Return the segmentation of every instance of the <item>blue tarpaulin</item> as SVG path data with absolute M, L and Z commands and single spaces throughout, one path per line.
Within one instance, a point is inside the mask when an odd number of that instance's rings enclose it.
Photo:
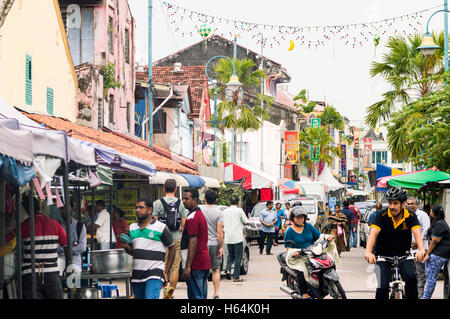
M 29 166 L 24 165 L 12 158 L 7 156 L 0 155 L 0 173 L 4 179 L 8 181 L 12 185 L 21 187 L 25 185 L 32 180 L 35 175 L 35 173 L 33 165 Z
M 179 173 L 179 175 L 183 176 L 188 182 L 191 187 L 200 187 L 204 185 L 205 183 L 205 181 L 199 176 L 194 175 L 190 174 L 183 174 Z

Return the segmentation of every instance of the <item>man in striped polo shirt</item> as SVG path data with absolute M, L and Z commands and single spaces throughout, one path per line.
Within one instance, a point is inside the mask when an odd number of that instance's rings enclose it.
M 154 218 L 152 214 L 153 204 L 149 199 L 141 198 L 137 200 L 136 207 L 137 223 L 130 224 L 130 237 L 132 241 L 132 245 L 125 243 L 121 238 L 120 243 L 127 253 L 133 256 L 133 266 L 131 282 L 134 295 L 136 299 L 159 299 L 162 287 L 167 285 L 169 276 L 169 271 L 173 263 L 175 255 L 175 247 L 172 235 L 167 226 L 163 223 Z M 166 248 L 168 248 L 168 257 L 166 265 L 165 260 Z
M 40 212 L 40 204 L 38 200 L 33 197 L 34 213 L 35 250 L 36 286 L 36 297 L 39 299 L 63 299 L 63 292 L 57 264 L 58 252 L 57 253 L 58 243 L 64 249 L 66 258 L 66 265 L 69 265 L 68 257 L 69 255 L 69 248 L 67 245 L 67 238 L 66 233 L 57 220 L 49 218 Z M 31 255 L 31 234 L 30 219 L 28 218 L 21 223 L 21 233 L 23 240 L 23 261 L 22 265 L 23 285 L 23 299 L 32 299 L 32 278 Z M 24 196 L 22 204 L 29 216 L 30 214 L 29 197 Z

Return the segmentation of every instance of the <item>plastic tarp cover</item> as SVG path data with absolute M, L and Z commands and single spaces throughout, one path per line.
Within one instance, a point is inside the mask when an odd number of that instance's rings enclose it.
M 183 176 L 188 182 L 190 187 L 202 187 L 204 184 L 205 186 L 205 181 L 199 176 L 188 174 L 179 173 L 179 175 Z
M 4 155 L 0 155 L 0 172 L 4 179 L 8 181 L 12 185 L 21 187 L 25 185 L 32 180 L 35 175 L 34 166 L 26 166 L 17 161 L 13 158 Z

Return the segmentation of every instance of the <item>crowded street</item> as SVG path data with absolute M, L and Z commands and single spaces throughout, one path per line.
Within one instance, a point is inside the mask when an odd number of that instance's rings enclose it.
M 250 245 L 250 266 L 249 273 L 243 277 L 246 281 L 238 284 L 226 279 L 222 274 L 220 289 L 220 294 L 223 299 L 289 299 L 290 297 L 280 290 L 281 281 L 280 266 L 276 259 L 276 254 L 284 250 L 283 246 L 273 247 L 274 256 L 259 255 L 257 244 Z M 337 272 L 346 291 L 348 299 L 364 299 L 369 300 L 375 297 L 376 282 L 375 274 L 372 267 L 364 260 L 364 248 L 358 247 L 342 255 L 341 263 L 338 267 Z M 186 283 L 182 282 L 178 285 L 174 299 L 187 299 Z M 438 280 L 433 299 L 443 299 L 443 280 Z M 119 286 L 119 295 L 125 295 L 125 285 L 121 282 L 113 282 Z M 214 291 L 211 280 L 208 284 L 208 296 L 212 296 Z

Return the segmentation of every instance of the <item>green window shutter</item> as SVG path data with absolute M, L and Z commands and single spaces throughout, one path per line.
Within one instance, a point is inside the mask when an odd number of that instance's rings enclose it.
M 25 101 L 27 105 L 32 105 L 32 59 L 30 55 L 26 55 L 26 59 L 25 78 L 25 84 L 26 88 L 25 97 Z
M 54 100 L 53 93 L 53 89 L 47 87 L 47 112 L 49 115 L 53 115 L 53 108 Z

